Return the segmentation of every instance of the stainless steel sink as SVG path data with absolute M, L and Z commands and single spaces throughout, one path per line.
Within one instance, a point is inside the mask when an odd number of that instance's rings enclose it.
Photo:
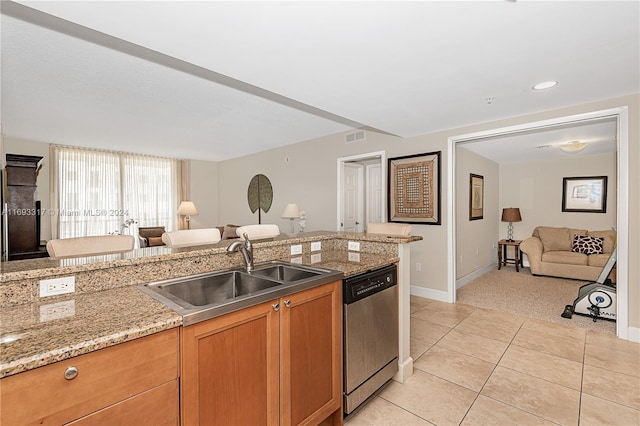
M 306 269 L 302 269 L 291 265 L 276 264 L 274 265 L 260 266 L 252 270 L 250 274 L 262 276 L 285 282 L 293 282 L 317 276 L 322 275 L 323 271 L 315 271 Z
M 238 271 L 231 271 L 227 272 L 164 284 L 160 284 L 155 288 L 169 293 L 177 298 L 186 302 L 194 306 L 202 306 L 225 301 L 242 296 L 249 295 L 274 286 L 281 285 L 282 283 L 258 277 Z
M 274 261 L 257 264 L 250 273 L 243 268 L 237 268 L 137 285 L 139 289 L 183 316 L 183 326 L 185 326 L 267 301 L 271 301 L 295 292 L 334 281 L 343 277 L 342 272 L 319 268 Z

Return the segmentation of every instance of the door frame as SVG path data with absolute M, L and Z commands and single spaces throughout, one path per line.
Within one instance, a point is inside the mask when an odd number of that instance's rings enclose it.
M 344 164 L 348 162 L 361 161 L 369 159 L 375 159 L 379 158 L 381 166 L 382 182 L 382 188 L 386 188 L 387 185 L 386 178 L 387 173 L 386 150 L 372 152 L 337 158 L 337 206 L 336 229 L 338 232 L 342 230 L 340 225 L 341 223 L 343 203 L 343 176 Z M 381 201 L 381 217 L 386 221 L 386 196 L 383 196 Z
M 447 234 L 448 265 L 447 272 L 447 301 L 453 304 L 456 300 L 456 272 L 457 264 L 456 231 L 457 227 L 456 216 L 455 188 L 456 144 L 481 139 L 520 133 L 573 123 L 605 118 L 616 118 L 618 125 L 617 138 L 617 261 L 619 266 L 617 270 L 617 310 L 616 333 L 618 337 L 625 340 L 629 339 L 628 297 L 629 205 L 629 128 L 628 106 L 614 108 L 539 121 L 449 137 L 447 145 L 448 168 L 447 177 L 448 196 L 447 217 L 448 221 Z

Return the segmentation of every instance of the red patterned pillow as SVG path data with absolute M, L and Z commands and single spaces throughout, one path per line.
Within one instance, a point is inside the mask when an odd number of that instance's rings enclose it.
M 572 246 L 572 252 L 576 252 L 585 254 L 589 255 L 594 254 L 603 254 L 604 238 L 600 237 L 595 237 L 580 235 L 574 235 Z

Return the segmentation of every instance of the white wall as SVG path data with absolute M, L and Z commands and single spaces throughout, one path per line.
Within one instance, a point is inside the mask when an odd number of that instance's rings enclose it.
M 252 176 L 260 172 L 269 177 L 274 187 L 274 203 L 271 211 L 262 218 L 264 223 L 276 223 L 282 227 L 287 223 L 279 217 L 287 202 L 295 202 L 308 213 L 307 230 L 335 230 L 336 220 L 336 166 L 337 158 L 347 156 L 385 150 L 387 158 L 442 150 L 442 175 L 441 188 L 442 226 L 414 225 L 413 234 L 422 236 L 425 240 L 411 244 L 411 284 L 433 290 L 447 292 L 447 189 L 446 184 L 447 142 L 450 137 L 559 117 L 623 106 L 629 106 L 630 165 L 629 170 L 630 191 L 629 204 L 632 214 L 630 218 L 629 255 L 629 323 L 632 327 L 640 327 L 640 263 L 632 260 L 640 258 L 640 201 L 637 185 L 640 179 L 640 95 L 634 95 L 611 99 L 518 117 L 480 124 L 404 139 L 368 132 L 366 141 L 345 145 L 342 134 L 320 138 L 219 163 L 219 217 L 221 222 L 257 223 L 257 217 L 252 216 L 246 201 L 246 190 Z M 415 271 L 415 262 L 422 263 L 422 272 Z M 500 204 L 515 202 L 506 198 L 500 200 Z
M 498 164 L 466 149 L 459 143 L 456 149 L 456 248 L 457 263 L 456 278 L 460 279 L 474 272 L 497 262 L 497 250 L 494 246 L 498 240 L 498 225 L 497 218 L 499 214 L 499 192 L 500 180 Z M 469 203 L 470 177 L 471 173 L 484 176 L 484 200 L 483 219 L 469 220 Z
M 41 162 L 42 166 L 37 178 L 37 186 L 35 194 L 35 200 L 41 200 L 41 209 L 49 211 L 50 207 L 49 180 L 50 178 L 49 155 L 49 144 L 8 138 L 4 138 L 5 145 L 4 149 L 6 154 L 14 154 L 31 155 L 44 157 Z M 51 239 L 51 221 L 48 220 L 49 216 L 43 216 L 41 222 L 41 240 L 44 241 Z
M 606 230 L 616 226 L 617 187 L 616 182 L 616 153 L 604 153 L 604 154 L 565 156 L 559 159 L 520 163 L 506 163 L 500 165 L 500 209 L 507 207 L 519 207 L 521 212 L 522 222 L 514 223 L 514 239 L 525 239 L 531 235 L 535 226 L 563 226 L 591 230 Z M 562 195 L 563 177 L 580 177 L 583 176 L 608 176 L 607 201 L 606 213 L 590 213 L 562 212 Z M 500 236 L 506 237 L 508 224 L 500 222 Z
M 191 228 L 195 229 L 210 228 L 226 224 L 218 221 L 218 163 L 206 161 L 194 160 L 190 160 L 190 197 L 198 210 L 198 215 L 191 217 Z

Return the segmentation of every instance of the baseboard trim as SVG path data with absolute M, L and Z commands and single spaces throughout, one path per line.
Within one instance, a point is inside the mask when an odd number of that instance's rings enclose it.
M 628 327 L 628 334 L 627 336 L 628 340 L 633 342 L 640 343 L 640 328 L 634 327 Z
M 416 286 L 412 285 L 410 288 L 410 294 L 421 297 L 435 300 L 443 302 L 448 302 L 448 292 L 421 287 Z
M 496 268 L 498 263 L 491 263 L 461 278 L 456 281 L 456 290 L 458 290 L 470 282 L 484 274 Z

